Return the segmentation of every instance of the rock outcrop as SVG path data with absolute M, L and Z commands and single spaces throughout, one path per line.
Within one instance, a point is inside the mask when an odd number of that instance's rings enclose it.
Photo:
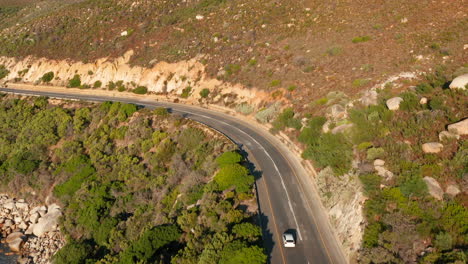
M 386 102 L 386 106 L 387 104 L 388 109 L 394 111 L 399 109 L 400 103 L 404 100 L 400 97 L 394 97 L 390 99 L 389 98 Z
M 342 176 L 338 177 L 334 174 L 332 168 L 328 167 L 318 173 L 317 178 L 317 185 L 324 205 L 329 213 L 331 218 L 331 222 L 335 229 L 339 238 L 342 243 L 345 250 L 345 254 L 351 257 L 355 254 L 360 247 L 364 230 L 364 216 L 362 208 L 366 198 L 364 197 L 359 180 L 357 175 L 352 175 L 346 174 Z
M 441 143 L 435 142 L 430 142 L 422 145 L 422 149 L 424 153 L 438 153 L 443 150 L 443 145 Z
M 425 182 L 428 188 L 428 191 L 430 195 L 439 200 L 442 200 L 444 192 L 441 187 L 437 180 L 431 177 L 426 176 L 423 179 Z
M 30 209 L 30 205 L 23 200 L 17 200 L 10 198 L 6 195 L 0 194 L 0 237 L 6 238 L 5 241 L 12 251 L 18 252 L 21 256 L 19 259 L 23 263 L 34 264 L 50 263 L 52 257 L 65 243 L 64 238 L 58 229 L 58 223 L 61 213 L 60 207 L 54 204 L 49 206 L 38 206 Z
M 459 76 L 454 79 L 453 80 L 449 86 L 450 89 L 466 89 L 466 85 L 468 84 L 468 74 L 464 74 L 464 75 Z
M 448 125 L 447 130 L 448 128 L 448 131 L 456 135 L 460 135 L 458 136 L 464 135 L 468 135 L 468 118 L 453 124 Z

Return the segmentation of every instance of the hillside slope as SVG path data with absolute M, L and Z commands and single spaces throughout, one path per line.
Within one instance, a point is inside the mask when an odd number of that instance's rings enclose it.
M 427 72 L 437 64 L 458 65 L 466 59 L 467 27 L 467 9 L 465 1 L 366 1 L 281 1 L 265 0 L 257 1 L 235 0 L 147 1 L 122 0 L 118 1 L 91 0 L 85 1 L 37 1 L 29 0 L 15 9 L 2 7 L 1 12 L 6 14 L 1 19 L 0 55 L 20 57 L 31 55 L 53 59 L 69 59 L 77 61 L 90 61 L 105 57 L 119 57 L 131 49 L 135 52 L 130 64 L 148 67 L 159 61 L 175 62 L 190 59 L 202 54 L 200 61 L 206 65 L 208 73 L 213 77 L 270 91 L 290 87 L 295 90 L 292 100 L 298 107 L 333 90 L 339 90 L 349 94 L 371 86 L 389 76 L 404 71 L 418 71 Z M 4 1 L 3 6 L 10 6 L 18 1 Z

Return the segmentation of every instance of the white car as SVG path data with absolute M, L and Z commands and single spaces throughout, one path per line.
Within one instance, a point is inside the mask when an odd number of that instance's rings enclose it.
M 284 247 L 295 247 L 295 241 L 294 237 L 291 233 L 285 232 L 283 235 L 283 241 Z

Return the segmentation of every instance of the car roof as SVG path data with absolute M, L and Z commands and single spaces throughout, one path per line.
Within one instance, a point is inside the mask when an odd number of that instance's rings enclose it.
M 284 233 L 285 238 L 288 240 L 294 240 L 293 235 L 289 233 Z

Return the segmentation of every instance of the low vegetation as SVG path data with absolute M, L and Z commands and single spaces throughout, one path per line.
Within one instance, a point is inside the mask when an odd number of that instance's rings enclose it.
M 75 103 L 73 107 L 64 108 L 49 104 L 47 98 L 21 99 L 11 96 L 2 96 L 0 104 L 0 190 L 33 199 L 43 199 L 51 194 L 50 199 L 58 201 L 64 208 L 61 227 L 67 238 L 67 244 L 54 256 L 55 263 L 251 263 L 266 263 L 266 256 L 261 246 L 261 229 L 256 225 L 257 217 L 256 207 L 249 207 L 256 202 L 253 191 L 253 177 L 245 166 L 244 158 L 236 152 L 235 146 L 221 136 L 206 133 L 200 125 L 179 117 L 169 115 L 166 109 L 138 109 L 136 105 L 116 103 L 88 104 Z

